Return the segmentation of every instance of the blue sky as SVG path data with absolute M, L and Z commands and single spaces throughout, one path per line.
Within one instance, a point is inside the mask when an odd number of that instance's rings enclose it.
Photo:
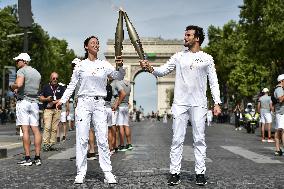
M 83 56 L 84 50 L 82 45 L 85 38 L 91 35 L 96 35 L 99 37 L 101 46 L 100 57 L 104 58 L 103 54 L 106 48 L 106 43 L 108 39 L 113 39 L 118 15 L 117 11 L 120 6 L 126 11 L 130 19 L 133 23 L 140 37 L 161 37 L 165 39 L 183 39 L 184 30 L 187 25 L 198 25 L 202 27 L 207 31 L 208 26 L 212 25 L 221 27 L 230 20 L 239 20 L 239 10 L 238 6 L 243 4 L 243 0 L 200 0 L 198 1 L 190 0 L 101 0 L 32 0 L 32 6 L 33 16 L 35 22 L 40 24 L 43 28 L 50 36 L 66 40 L 69 44 L 69 48 L 73 49 L 78 56 Z M 137 76 L 136 86 L 150 92 L 148 97 L 155 97 L 155 78 L 146 76 L 147 81 L 146 83 L 142 75 L 141 84 Z M 156 98 L 150 100 L 146 96 L 142 91 L 141 98 L 136 90 L 135 92 L 138 103 L 143 105 L 146 111 L 156 110 L 155 103 L 148 103 L 156 100 Z M 17 4 L 18 0 L 0 0 L 0 9 L 7 5 Z M 154 87 L 145 86 L 142 84 L 152 82 Z M 205 38 L 204 46 L 208 42 Z

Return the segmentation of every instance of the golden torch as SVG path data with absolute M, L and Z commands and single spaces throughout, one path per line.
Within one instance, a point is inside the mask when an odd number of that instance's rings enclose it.
M 124 13 L 124 17 L 130 40 L 136 51 L 137 52 L 140 59 L 143 60 L 145 59 L 145 57 L 141 42 L 140 41 L 139 37 L 134 27 L 128 17 L 125 11 Z
M 119 10 L 119 14 L 118 21 L 116 29 L 115 38 L 115 47 L 114 45 L 115 51 L 115 58 L 119 57 L 120 58 L 121 58 L 122 52 L 123 47 L 122 44 L 124 38 L 123 23 L 123 11 L 121 10 Z M 118 69 L 118 65 L 116 65 L 116 69 Z

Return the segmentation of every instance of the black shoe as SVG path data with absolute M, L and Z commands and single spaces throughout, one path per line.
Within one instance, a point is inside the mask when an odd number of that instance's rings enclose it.
M 125 148 L 128 150 L 132 150 L 133 148 L 134 147 L 130 144 L 127 144 Z
M 205 175 L 203 174 L 196 174 L 196 185 L 203 186 L 207 184 L 207 182 L 205 178 Z
M 59 144 L 60 140 L 60 137 L 57 137 L 57 141 Z
M 42 149 L 42 150 L 46 152 L 49 151 L 50 151 L 50 145 L 48 144 L 43 144 Z
M 66 141 L 66 137 L 64 135 L 62 138 L 62 141 Z
M 282 150 L 280 149 L 279 151 L 275 151 L 274 154 L 276 156 L 282 156 L 283 154 Z
M 118 151 L 118 147 L 113 149 L 115 150 L 115 153 L 119 152 Z
M 31 159 L 25 159 L 19 162 L 17 162 L 18 165 L 25 166 L 32 166 L 33 163 Z
M 119 146 L 118 151 L 124 152 L 128 150 L 127 149 L 125 146 Z
M 87 160 L 96 160 L 97 158 L 95 155 L 95 153 L 87 153 Z
M 58 151 L 59 149 L 54 146 L 56 145 L 52 144 L 50 145 L 49 146 L 49 151 Z
M 39 166 L 43 163 L 41 163 L 41 159 L 36 159 L 32 162 L 37 166 Z
M 180 178 L 179 174 L 175 173 L 177 174 L 171 174 L 171 175 L 167 183 L 167 184 L 171 186 L 178 185 L 180 182 Z

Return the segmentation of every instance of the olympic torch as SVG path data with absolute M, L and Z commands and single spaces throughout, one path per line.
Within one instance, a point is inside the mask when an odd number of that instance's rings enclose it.
M 143 60 L 145 59 L 144 51 L 138 35 L 134 27 L 128 17 L 125 11 L 124 13 L 124 17 L 130 40 L 136 51 L 137 52 L 140 59 Z
M 124 38 L 123 23 L 123 11 L 121 10 L 119 10 L 119 14 L 118 21 L 116 29 L 115 38 L 115 47 L 114 45 L 115 51 L 115 55 L 116 59 L 117 57 L 121 57 L 122 53 L 122 49 L 123 49 L 122 43 Z M 116 64 L 116 69 L 118 69 L 117 65 Z

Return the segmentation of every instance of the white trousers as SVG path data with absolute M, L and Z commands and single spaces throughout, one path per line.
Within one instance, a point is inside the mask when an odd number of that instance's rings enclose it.
M 112 170 L 111 162 L 110 159 L 110 155 L 107 136 L 108 132 L 107 121 L 107 115 L 105 105 L 104 107 L 105 101 L 102 99 L 96 100 L 90 97 L 85 97 L 83 98 L 78 98 L 78 102 L 75 113 L 76 119 L 75 118 L 76 124 L 76 158 L 77 174 L 86 175 L 87 169 L 87 155 L 89 135 L 90 125 L 91 121 L 93 122 L 94 128 L 98 149 L 100 166 L 103 172 L 108 172 Z
M 205 174 L 206 168 L 205 166 L 206 150 L 207 147 L 205 141 L 205 124 L 207 109 L 202 107 L 190 107 L 187 111 L 175 117 L 174 117 L 172 129 L 173 129 L 173 136 L 170 154 L 170 161 L 171 159 L 170 168 L 170 174 L 180 173 L 182 156 L 184 139 L 185 139 L 186 130 L 189 119 L 192 125 L 193 141 L 194 152 L 195 160 L 195 170 L 196 174 Z

